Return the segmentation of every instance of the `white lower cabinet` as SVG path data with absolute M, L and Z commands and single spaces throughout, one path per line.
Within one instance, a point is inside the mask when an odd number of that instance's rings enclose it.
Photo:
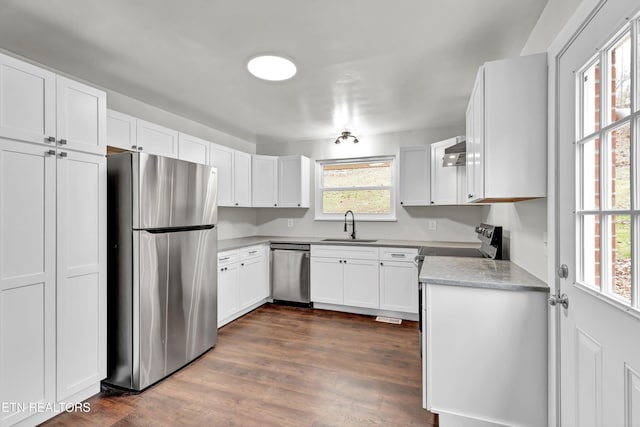
M 340 259 L 334 258 L 312 257 L 310 264 L 310 275 L 311 287 L 310 291 L 311 301 L 332 304 L 344 304 L 344 298 L 343 291 L 344 287 L 343 276 L 343 267 Z
M 379 281 L 380 285 L 380 308 L 386 310 L 410 313 L 418 313 L 418 270 L 414 262 L 381 261 Z
M 254 309 L 265 302 L 269 295 L 269 280 L 268 245 L 258 245 L 231 251 L 219 252 L 218 257 L 218 328 Z
M 104 156 L 49 148 L 38 144 L 17 142 L 0 139 L 0 288 L 0 402 L 29 402 L 45 404 L 79 401 L 99 392 L 99 383 L 106 375 L 106 217 L 106 160 Z M 36 413 L 27 411 L 0 412 L 0 427 L 23 421 L 27 424 L 36 424 L 54 416 L 56 412 Z
M 378 261 L 372 260 L 366 260 L 346 259 L 343 261 L 344 275 L 344 304 L 349 306 L 373 308 L 379 308 L 378 264 Z

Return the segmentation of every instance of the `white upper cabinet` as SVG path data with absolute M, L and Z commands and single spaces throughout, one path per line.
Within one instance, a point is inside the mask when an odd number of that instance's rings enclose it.
M 458 138 L 451 138 L 446 140 L 431 144 L 431 178 L 430 182 L 431 192 L 431 205 L 454 205 L 458 203 L 458 171 L 459 167 L 447 167 L 443 166 L 444 153 L 445 149 L 450 147 L 458 142 Z
M 404 206 L 425 206 L 431 204 L 430 193 L 430 146 L 418 146 L 414 147 L 400 147 L 400 162 L 399 169 L 400 184 L 399 196 L 400 204 Z
M 216 167 L 218 172 L 218 206 L 234 206 L 234 193 L 233 189 L 234 185 L 234 150 L 228 147 L 212 143 L 210 146 L 210 165 Z
M 7 138 L 29 142 L 54 144 L 56 137 L 56 77 L 54 73 L 29 64 L 6 55 L 0 53 L 0 136 Z
M 310 205 L 310 159 L 304 156 L 296 155 L 291 156 L 283 156 L 278 158 L 278 207 L 301 207 L 308 208 Z
M 100 154 L 104 154 L 106 150 L 107 125 L 106 120 L 106 94 L 102 91 L 61 76 L 57 76 L 57 129 L 58 145 L 66 149 Z
M 107 112 L 107 145 L 110 146 L 126 150 L 137 150 L 137 145 L 136 141 L 137 135 L 137 118 L 108 109 Z
M 278 206 L 278 156 L 252 155 L 252 205 L 255 207 L 273 207 Z
M 208 165 L 209 163 L 209 151 L 210 143 L 202 139 L 185 134 L 179 132 L 178 155 L 178 159 Z
M 138 150 L 152 154 L 172 158 L 178 158 L 178 132 L 174 130 L 152 123 L 137 119 L 137 145 Z
M 233 175 L 234 205 L 236 206 L 247 207 L 251 206 L 251 154 L 235 150 L 234 149 Z
M 479 70 L 467 110 L 467 202 L 509 202 L 542 197 L 546 197 L 547 72 L 546 53 L 485 63 Z

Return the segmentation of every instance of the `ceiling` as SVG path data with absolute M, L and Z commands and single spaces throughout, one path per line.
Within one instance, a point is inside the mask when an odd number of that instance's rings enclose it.
M 0 47 L 56 69 L 218 129 L 246 136 L 258 142 L 284 142 L 334 137 L 345 128 L 359 135 L 415 129 L 463 125 L 466 106 L 478 66 L 488 60 L 518 56 L 547 0 L 319 0 L 135 0 L 0 0 Z M 291 81 L 267 82 L 255 79 L 245 69 L 250 57 L 263 53 L 281 54 L 295 60 L 299 72 Z

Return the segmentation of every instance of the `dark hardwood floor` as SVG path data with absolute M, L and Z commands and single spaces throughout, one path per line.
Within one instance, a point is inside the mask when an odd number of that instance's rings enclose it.
M 89 400 L 92 410 L 88 413 L 65 413 L 47 422 L 46 426 L 179 426 L 367 426 L 437 426 L 437 417 L 421 408 L 421 374 L 417 322 L 405 322 L 401 325 L 378 323 L 371 317 L 327 311 L 266 305 L 220 329 L 217 346 L 184 369 L 140 394 L 126 396 L 103 393 Z

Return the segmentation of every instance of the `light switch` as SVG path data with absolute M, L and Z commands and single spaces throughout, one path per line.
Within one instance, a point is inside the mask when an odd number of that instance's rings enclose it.
M 428 224 L 428 230 L 436 231 L 437 229 L 437 224 L 436 220 L 428 220 L 427 226 Z
M 287 219 L 287 227 L 289 228 L 293 228 L 294 226 L 294 220 L 292 219 Z

